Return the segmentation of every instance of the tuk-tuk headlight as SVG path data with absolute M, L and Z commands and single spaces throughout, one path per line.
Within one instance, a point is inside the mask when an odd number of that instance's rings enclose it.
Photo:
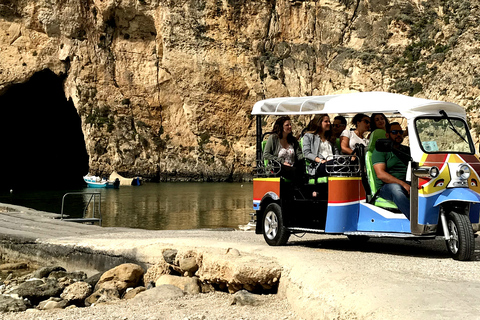
M 438 167 L 434 166 L 430 167 L 426 166 L 421 166 L 423 167 L 420 167 L 413 169 L 413 173 L 418 177 L 425 178 L 431 178 L 433 179 L 439 176 L 439 171 Z
M 439 168 L 435 166 L 434 166 L 430 168 L 429 173 L 431 178 L 434 178 L 438 177 L 439 173 Z
M 459 179 L 467 180 L 470 176 L 471 173 L 469 165 L 463 164 L 459 166 L 457 170 L 457 177 L 461 178 Z

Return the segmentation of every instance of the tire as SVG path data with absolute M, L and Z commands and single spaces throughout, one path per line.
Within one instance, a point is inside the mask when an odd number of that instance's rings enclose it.
M 263 230 L 263 234 L 264 238 L 268 245 L 273 246 L 281 246 L 286 244 L 289 238 L 290 234 L 288 230 L 285 226 L 281 207 L 275 203 L 270 203 L 266 208 L 262 221 Z
M 457 214 L 459 213 L 452 211 L 447 214 L 447 225 L 451 238 L 452 239 L 446 240 L 446 244 L 447 248 L 451 255 L 453 259 L 463 261 L 472 260 L 474 254 L 475 246 L 474 233 L 468 215 Z

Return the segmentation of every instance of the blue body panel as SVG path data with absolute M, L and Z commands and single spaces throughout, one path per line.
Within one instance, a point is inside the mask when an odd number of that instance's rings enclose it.
M 352 203 L 347 205 L 333 205 L 329 204 L 328 208 L 328 212 L 326 221 L 325 232 L 328 233 L 342 233 L 348 231 L 357 231 L 358 213 L 359 203 Z
M 376 206 L 369 204 L 365 203 L 361 203 L 358 221 L 358 231 L 367 231 L 390 232 L 410 232 L 410 221 L 403 214 L 399 213 L 394 213 Z
M 440 207 L 434 205 L 440 195 L 438 194 L 431 196 L 427 197 L 419 196 L 418 201 L 418 220 L 419 224 L 426 225 L 437 224 L 439 220 L 439 211 Z
M 453 188 L 451 189 L 447 189 L 441 193 L 438 197 L 437 201 L 435 202 L 434 206 L 437 206 L 447 201 L 461 201 L 475 203 L 480 203 L 480 195 L 473 191 L 468 188 Z

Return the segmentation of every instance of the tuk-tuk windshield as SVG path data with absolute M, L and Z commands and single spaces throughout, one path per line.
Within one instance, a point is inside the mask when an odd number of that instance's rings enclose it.
M 468 129 L 467 125 L 464 120 L 458 118 L 438 117 L 426 117 L 424 118 L 417 118 L 415 121 L 415 127 L 419 138 L 420 144 L 424 152 L 429 153 L 465 153 L 474 154 L 475 151 L 473 145 Z

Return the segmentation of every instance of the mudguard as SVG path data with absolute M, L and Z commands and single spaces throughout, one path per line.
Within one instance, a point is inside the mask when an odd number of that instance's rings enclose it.
M 434 203 L 434 207 L 438 206 L 445 202 L 450 201 L 458 201 L 476 203 L 480 203 L 480 195 L 474 191 L 468 188 L 451 188 L 444 191 L 440 195 Z

